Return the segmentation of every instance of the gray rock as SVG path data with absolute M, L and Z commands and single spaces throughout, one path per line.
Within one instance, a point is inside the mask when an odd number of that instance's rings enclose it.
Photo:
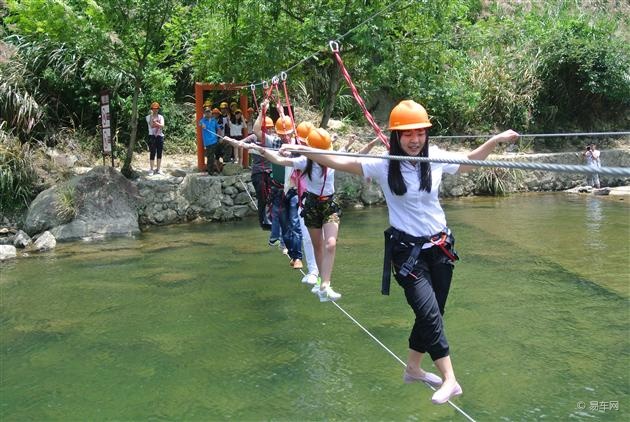
M 17 251 L 14 245 L 0 245 L 0 261 L 10 259 L 16 258 L 17 256 Z
M 248 204 L 252 202 L 252 200 L 248 194 L 247 192 L 239 192 L 235 197 L 233 201 L 234 204 L 239 205 L 243 205 Z
M 18 248 L 25 248 L 29 246 L 32 242 L 32 240 L 24 231 L 20 230 L 19 230 L 15 236 L 13 243 L 14 246 Z
M 131 235 L 139 233 L 138 216 L 137 208 L 139 196 L 137 187 L 113 168 L 105 166 L 94 167 L 94 168 L 84 175 L 74 177 L 70 182 L 75 192 L 76 215 L 73 220 L 66 224 L 58 225 L 51 229 L 51 233 L 59 240 L 86 239 L 96 238 L 109 235 Z
M 242 172 L 243 168 L 238 164 L 232 163 L 226 163 L 223 168 L 222 173 L 225 176 L 233 176 L 238 174 Z
M 379 186 L 375 183 L 365 183 L 361 191 L 360 198 L 363 203 L 367 205 L 371 205 L 379 203 L 384 201 L 384 197 L 382 192 Z
M 70 220 L 59 215 L 57 211 L 57 203 L 58 191 L 56 187 L 52 187 L 40 193 L 30 205 L 28 210 L 24 228 L 29 235 L 33 235 L 66 223 Z
M 232 186 L 227 186 L 223 191 L 224 194 L 232 196 L 238 193 L 239 191 L 240 190 L 236 187 Z
M 46 231 L 38 237 L 35 241 L 33 245 L 33 250 L 41 252 L 53 249 L 56 247 L 56 240 L 53 234 L 49 231 Z
M 175 177 L 180 178 L 184 178 L 187 174 L 187 172 L 181 169 L 175 169 L 170 171 L 170 174 Z

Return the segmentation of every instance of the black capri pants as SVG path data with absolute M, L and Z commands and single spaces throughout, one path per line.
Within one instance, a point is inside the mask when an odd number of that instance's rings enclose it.
M 397 243 L 394 247 L 392 257 L 397 282 L 404 290 L 407 301 L 415 315 L 415 321 L 409 339 L 409 348 L 421 353 L 428 353 L 434 361 L 449 355 L 449 348 L 445 333 L 442 316 L 443 316 L 453 273 L 453 265 L 438 246 L 434 246 L 421 251 L 414 269 L 404 278 L 397 271 L 410 255 L 411 247 L 403 243 Z
M 154 160 L 157 154 L 157 159 L 162 159 L 162 155 L 164 142 L 164 136 L 149 135 L 149 144 L 150 160 Z

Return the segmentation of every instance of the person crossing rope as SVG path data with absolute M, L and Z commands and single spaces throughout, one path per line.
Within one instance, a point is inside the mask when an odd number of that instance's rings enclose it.
M 442 404 L 464 392 L 455 377 L 444 327 L 443 316 L 453 273 L 454 261 L 458 259 L 454 249 L 454 238 L 446 224 L 446 219 L 438 198 L 439 188 L 443 173 L 467 172 L 475 167 L 454 164 L 430 163 L 418 163 L 414 161 L 397 161 L 380 158 L 366 158 L 325 155 L 310 147 L 285 145 L 280 151 L 298 152 L 323 166 L 371 178 L 378 183 L 383 191 L 388 208 L 390 226 L 385 232 L 385 255 L 382 282 L 382 294 L 389 294 L 389 282 L 392 269 L 397 282 L 403 289 L 408 303 L 415 313 L 415 320 L 409 339 L 409 352 L 403 379 L 405 383 L 426 382 L 439 388 L 432 396 L 432 403 Z M 432 125 L 424 107 L 412 100 L 404 100 L 394 107 L 389 117 L 390 141 L 390 155 L 432 157 L 444 157 L 450 155 L 434 146 L 429 146 L 428 130 Z M 490 154 L 498 143 L 515 142 L 519 137 L 518 133 L 508 130 L 493 137 L 466 156 L 471 160 L 483 160 Z M 429 354 L 443 377 L 422 370 L 420 366 L 425 353 Z
M 341 210 L 334 197 L 334 169 L 322 166 L 312 160 L 305 157 L 299 157 L 293 158 L 268 149 L 259 148 L 260 152 L 265 159 L 274 163 L 285 166 L 291 166 L 303 172 L 306 183 L 306 189 L 302 214 L 311 239 L 320 276 L 320 285 L 313 288 L 312 292 L 318 295 L 320 302 L 335 301 L 341 298 L 341 294 L 333 290 L 331 286 L 332 271 L 334 264 L 337 238 L 339 227 Z M 310 131 L 306 138 L 308 145 L 318 149 L 328 149 L 332 148 L 331 135 L 324 129 L 318 128 Z M 282 147 L 290 145 L 285 143 Z

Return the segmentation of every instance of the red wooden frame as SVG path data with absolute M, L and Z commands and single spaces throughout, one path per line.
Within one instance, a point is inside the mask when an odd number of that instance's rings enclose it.
M 203 115 L 204 92 L 209 91 L 242 91 L 239 97 L 240 108 L 243 112 L 243 116 L 249 118 L 247 110 L 248 106 L 248 98 L 246 93 L 250 86 L 245 84 L 223 83 L 205 83 L 197 82 L 195 84 L 196 124 L 197 156 L 197 166 L 199 171 L 205 171 L 206 167 L 205 163 L 203 141 L 201 127 L 197 124 Z M 247 150 L 244 150 L 241 164 L 247 167 L 249 158 Z M 243 131 L 247 134 L 247 128 Z

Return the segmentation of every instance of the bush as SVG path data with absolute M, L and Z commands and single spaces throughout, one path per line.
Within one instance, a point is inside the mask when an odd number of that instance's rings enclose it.
M 37 176 L 32 164 L 33 160 L 33 155 L 28 144 L 22 145 L 18 139 L 13 136 L 8 134 L 0 126 L 0 213 L 4 214 L 13 212 L 28 207 L 30 202 L 36 194 L 36 188 Z

